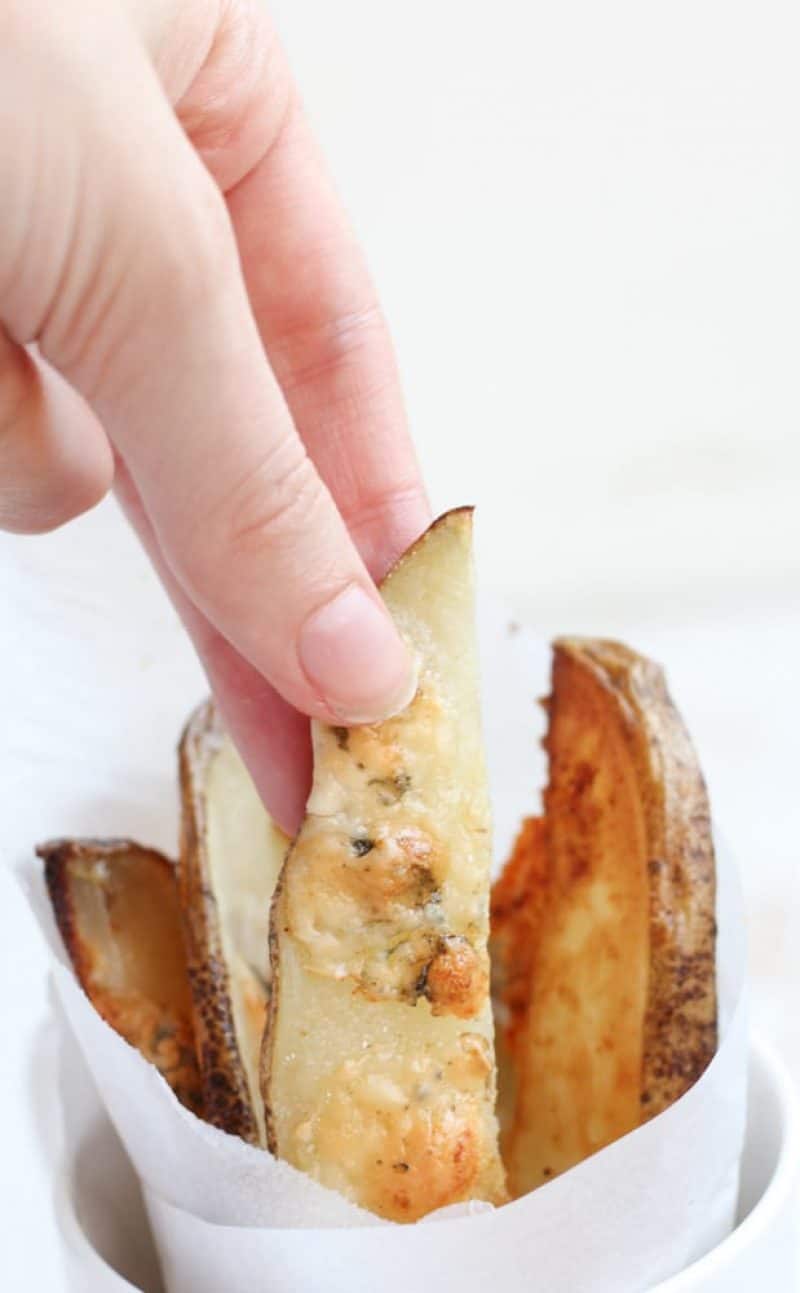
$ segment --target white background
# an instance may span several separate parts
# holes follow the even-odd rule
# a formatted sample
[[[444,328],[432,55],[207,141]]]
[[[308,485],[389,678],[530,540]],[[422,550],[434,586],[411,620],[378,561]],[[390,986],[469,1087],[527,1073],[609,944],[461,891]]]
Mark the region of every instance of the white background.
[[[798,15],[790,0],[542,4],[351,0],[277,0],[273,5],[345,199],[368,250],[397,341],[413,427],[436,508],[476,501],[481,584],[508,597],[518,618],[546,635],[568,631],[616,634],[661,659],[701,753],[715,811],[742,862],[749,907],[755,1016],[800,1071],[800,880],[797,666],[800,659],[800,217]],[[61,533],[41,539],[0,538],[0,833],[4,863],[20,862],[36,839],[58,832],[130,833],[172,849],[175,843],[172,743],[203,683],[188,646],[112,503]],[[0,903],[0,997],[5,1028],[1,1059],[3,1263],[24,1262],[25,1282],[8,1287],[62,1288],[50,1201],[58,1135],[43,956],[23,904],[11,890]]]

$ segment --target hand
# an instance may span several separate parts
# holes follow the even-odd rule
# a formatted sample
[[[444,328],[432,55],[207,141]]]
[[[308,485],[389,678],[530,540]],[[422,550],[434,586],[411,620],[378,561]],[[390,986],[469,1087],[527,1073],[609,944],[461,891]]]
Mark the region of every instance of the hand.
[[[270,810],[292,832],[302,813],[309,772],[306,714],[334,722],[374,720],[404,705],[414,687],[410,659],[372,583],[427,524],[430,513],[406,427],[391,345],[363,259],[327,178],[277,39],[260,7],[240,0],[6,0],[0,20],[0,527],[25,533],[51,529],[92,506],[112,483],[196,646],[222,710]]]

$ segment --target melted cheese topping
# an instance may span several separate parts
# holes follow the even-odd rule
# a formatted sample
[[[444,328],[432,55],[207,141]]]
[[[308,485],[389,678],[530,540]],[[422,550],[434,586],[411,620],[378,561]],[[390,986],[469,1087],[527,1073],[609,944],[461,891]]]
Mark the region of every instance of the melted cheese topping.
[[[486,849],[485,804],[467,804],[455,826],[443,831],[432,808],[443,770],[452,767],[453,726],[428,674],[414,701],[403,714],[383,724],[352,729],[317,727],[315,733],[315,780],[306,819],[288,870],[285,908],[288,927],[300,946],[306,969],[333,978],[352,978],[358,990],[371,999],[415,1000],[425,995],[437,1012],[451,1012],[467,1018],[479,1011],[487,989],[485,882],[474,875],[478,853]]]
[[[470,1196],[492,1146],[484,1140],[491,1131],[481,1113],[492,1081],[492,1059],[487,1039],[477,1034],[463,1033],[450,1050],[430,1046],[421,1054],[406,1057],[387,1047],[370,1049],[357,1058],[346,1060],[332,1076],[323,1102],[312,1115],[294,1126],[294,1158],[297,1164],[325,1183],[384,1216],[411,1221],[432,1209]]]

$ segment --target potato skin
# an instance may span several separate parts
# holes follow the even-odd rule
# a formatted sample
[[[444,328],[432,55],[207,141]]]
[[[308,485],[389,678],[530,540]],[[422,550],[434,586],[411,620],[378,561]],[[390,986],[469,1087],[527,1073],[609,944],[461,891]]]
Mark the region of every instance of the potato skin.
[[[618,642],[571,638],[555,642],[546,747],[550,768],[543,819],[528,821],[493,895],[493,949],[496,979],[505,1012],[504,1043],[511,1062],[510,1113],[504,1117],[504,1148],[512,1191],[518,1195],[552,1177],[669,1106],[697,1080],[716,1050],[715,923],[715,869],[706,790],[688,734],[669,696],[661,668]]]
[[[260,1139],[235,1030],[228,973],[221,943],[218,909],[211,881],[207,845],[204,781],[206,765],[222,742],[222,730],[212,701],[201,705],[190,718],[179,743],[179,769],[181,800],[181,836],[177,881],[193,1006],[197,1051],[203,1088],[205,1121],[256,1145]]]
[[[156,1066],[182,1103],[202,1117],[202,1088],[196,1060],[189,984],[182,943],[173,864],[161,854],[126,839],[59,839],[38,846],[37,853],[45,863],[45,879],[56,922],[77,977],[101,1017],[148,1060]]]

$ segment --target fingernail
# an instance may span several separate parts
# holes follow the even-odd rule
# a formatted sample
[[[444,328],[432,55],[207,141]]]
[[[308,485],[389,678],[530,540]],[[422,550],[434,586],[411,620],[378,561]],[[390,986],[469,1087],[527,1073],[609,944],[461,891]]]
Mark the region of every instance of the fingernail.
[[[326,604],[311,614],[301,628],[297,652],[303,669],[332,712],[346,725],[378,721],[398,712],[409,704],[417,688],[417,672],[408,650],[399,635],[388,612],[357,584],[351,584]]]

